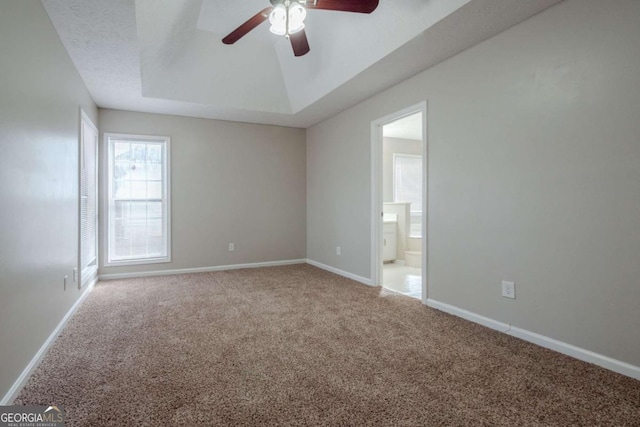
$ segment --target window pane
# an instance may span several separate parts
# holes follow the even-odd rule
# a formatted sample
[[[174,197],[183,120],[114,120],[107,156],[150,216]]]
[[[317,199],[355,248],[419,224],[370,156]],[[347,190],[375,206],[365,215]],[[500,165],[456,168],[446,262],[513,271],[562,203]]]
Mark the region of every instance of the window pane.
[[[161,202],[150,202],[148,203],[147,204],[147,217],[150,219],[162,219],[163,210]]]
[[[162,165],[158,163],[147,163],[147,179],[150,180],[155,180],[159,181],[162,180]]]
[[[162,145],[150,143],[147,147],[147,162],[151,164],[162,164],[163,161],[162,156]]]
[[[128,162],[130,159],[130,151],[131,147],[129,142],[115,141],[114,146],[114,155],[116,161],[124,161]]]
[[[131,161],[135,163],[144,163],[146,160],[146,143],[131,143]]]
[[[131,191],[130,198],[135,199],[146,199],[147,197],[147,182],[145,181],[131,181]]]
[[[109,249],[111,249],[115,257],[120,258],[127,257],[130,253],[129,246],[130,238],[128,233],[129,229],[125,225],[128,220],[116,220],[112,227],[112,231],[114,234],[114,238],[113,247]]]
[[[122,179],[117,180],[113,180],[113,190],[115,198],[131,198],[131,181]]]
[[[156,256],[163,256],[163,254],[165,243],[163,231],[163,223],[162,219],[150,219],[147,224],[148,248],[148,252]]]
[[[130,219],[127,226],[128,226],[131,237],[131,256],[138,258],[143,258],[151,255],[147,253],[146,242],[147,238],[146,219]]]
[[[132,202],[132,212],[131,217],[134,219],[145,219],[148,217],[147,208],[147,203],[145,202]]]
[[[158,199],[162,198],[162,182],[158,181],[148,181],[147,184],[147,198],[152,199]]]

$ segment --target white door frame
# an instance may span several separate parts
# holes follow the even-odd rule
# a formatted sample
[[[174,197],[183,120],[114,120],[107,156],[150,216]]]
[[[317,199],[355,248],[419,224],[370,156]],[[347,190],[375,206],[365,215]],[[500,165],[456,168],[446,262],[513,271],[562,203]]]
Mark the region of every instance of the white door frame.
[[[371,122],[371,136],[372,140],[371,153],[371,198],[372,202],[371,211],[371,282],[373,286],[380,286],[382,277],[382,254],[381,239],[383,227],[382,213],[383,207],[382,184],[382,172],[383,126],[399,119],[418,112],[422,112],[422,146],[423,168],[423,208],[422,227],[423,231],[422,246],[422,302],[426,305],[428,297],[428,230],[428,220],[429,216],[428,205],[428,161],[427,120],[427,100]]]

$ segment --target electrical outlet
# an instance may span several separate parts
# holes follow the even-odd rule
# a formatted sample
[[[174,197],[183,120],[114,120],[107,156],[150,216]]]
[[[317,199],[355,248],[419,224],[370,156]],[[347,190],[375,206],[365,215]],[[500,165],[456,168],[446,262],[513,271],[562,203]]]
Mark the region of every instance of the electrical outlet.
[[[64,289],[66,292],[67,285],[68,275],[65,275],[64,278]]]
[[[338,246],[336,248],[336,255],[340,256],[341,254],[341,248],[342,247]]]
[[[228,247],[228,251],[230,252],[234,252],[235,250],[235,244],[233,243],[229,243]]]
[[[515,289],[515,283],[513,282],[506,281],[502,281],[502,296],[506,298],[514,299],[516,298]]]

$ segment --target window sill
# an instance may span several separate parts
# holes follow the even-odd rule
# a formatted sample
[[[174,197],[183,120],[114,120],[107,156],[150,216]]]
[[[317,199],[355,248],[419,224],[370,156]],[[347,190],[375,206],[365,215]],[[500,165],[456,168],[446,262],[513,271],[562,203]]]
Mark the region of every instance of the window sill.
[[[114,261],[107,261],[104,267],[118,267],[123,266],[142,265],[149,264],[170,263],[172,258],[170,257],[155,258],[135,259],[130,260]]]

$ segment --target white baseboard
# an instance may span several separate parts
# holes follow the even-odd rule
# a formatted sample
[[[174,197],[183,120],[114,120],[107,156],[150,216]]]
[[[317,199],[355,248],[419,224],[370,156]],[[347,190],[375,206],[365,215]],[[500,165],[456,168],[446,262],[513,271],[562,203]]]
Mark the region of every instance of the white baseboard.
[[[71,307],[44,343],[37,352],[8,391],[0,401],[0,406],[10,405],[15,400],[33,372],[37,367],[42,359],[49,349],[68,321],[93,289],[98,280],[97,275],[93,280],[83,287],[82,294]]]
[[[307,259],[306,262],[311,265],[322,269],[339,275],[359,282],[369,286],[373,286],[372,285],[371,279],[370,279],[350,273],[327,265],[313,260]]]
[[[640,367],[582,348],[545,336],[501,322],[492,319],[454,306],[431,299],[427,299],[428,306],[453,315],[524,340],[575,358],[590,363],[635,379],[640,380]]]
[[[427,299],[427,306],[434,308],[481,325],[502,332],[507,333],[510,328],[509,324],[497,321],[457,307],[431,299]]]
[[[299,264],[303,264],[308,261],[304,259],[296,259],[292,260],[287,260],[266,262],[228,265],[218,266],[164,270],[127,273],[101,274],[99,277],[100,280],[109,280],[146,277],[172,275],[193,273],[210,272],[252,268],[269,267],[290,265]]]

